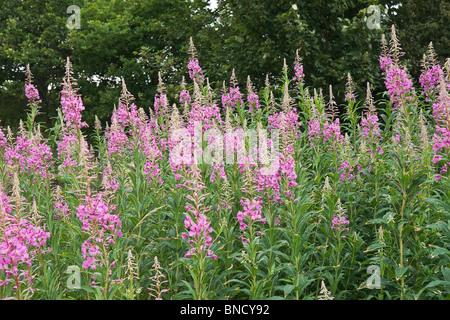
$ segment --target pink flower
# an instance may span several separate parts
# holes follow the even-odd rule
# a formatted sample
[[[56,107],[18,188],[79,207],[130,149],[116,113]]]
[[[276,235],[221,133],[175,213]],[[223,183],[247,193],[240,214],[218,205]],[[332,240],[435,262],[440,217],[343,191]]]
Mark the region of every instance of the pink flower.
[[[9,165],[18,164],[21,173],[28,173],[32,175],[39,175],[46,178],[48,169],[53,165],[52,159],[53,155],[49,146],[38,137],[33,137],[30,139],[18,136],[15,142],[14,146],[8,147],[5,148],[5,160]]]
[[[190,94],[188,90],[182,90],[180,93],[180,98],[179,100],[180,104],[185,102],[190,103],[191,101],[191,99]]]
[[[395,108],[399,108],[401,104],[413,100],[415,91],[413,87],[413,83],[406,71],[404,67],[393,62],[390,57],[380,57],[380,65],[386,80],[385,81],[386,88],[388,89],[388,93],[393,104]]]
[[[80,96],[75,95],[69,88],[64,88],[62,92],[61,100],[62,110],[66,124],[66,126],[71,127],[79,127],[77,128],[87,127],[86,123],[81,121],[81,112],[85,109]]]
[[[156,95],[155,93],[154,110],[156,115],[163,114],[163,115],[167,114],[168,108],[168,104],[167,95],[163,93],[161,94],[157,93]]]
[[[222,97],[222,105],[225,110],[228,107],[230,107],[232,112],[234,110],[238,102],[240,106],[244,105],[244,101],[242,99],[242,95],[240,92],[239,86],[234,86],[236,87],[230,87],[229,92],[228,94],[223,94]]]
[[[283,129],[288,130],[294,132],[297,137],[300,133],[299,127],[300,129],[301,124],[298,118],[298,114],[296,108],[292,108],[289,112],[282,111],[268,117],[269,127],[270,132],[275,129]]]
[[[42,103],[42,100],[40,100],[39,93],[35,86],[31,83],[27,83],[26,85],[25,83],[25,94],[28,100],[28,106],[36,108],[36,114],[39,114],[38,109],[39,111],[40,107],[39,104]]]
[[[313,141],[322,141],[329,144],[331,148],[335,147],[337,143],[343,141],[344,137],[340,132],[340,122],[338,117],[333,122],[327,119],[321,123],[318,118],[314,118],[309,121],[308,127],[309,141],[313,147]]]
[[[96,198],[89,196],[85,197],[83,204],[79,205],[76,215],[82,223],[82,229],[83,233],[88,234],[88,238],[84,242],[82,246],[82,255],[84,259],[83,266],[84,269],[90,268],[95,270],[97,258],[96,257],[102,254],[99,248],[99,244],[106,247],[110,244],[115,243],[115,238],[122,236],[121,229],[121,222],[118,216],[110,213],[116,208],[114,206],[110,207],[103,200],[101,194],[98,194]]]
[[[450,118],[449,114],[450,106],[450,98],[447,89],[447,84],[445,80],[442,71],[440,74],[439,96],[436,100],[433,105],[433,114],[436,124],[436,132],[433,136],[433,150],[436,152],[442,151],[450,147],[450,132],[448,124]],[[433,163],[437,163],[442,157],[436,154],[433,159]]]
[[[67,58],[66,71],[65,77],[63,79],[63,88],[61,92],[61,100],[62,112],[64,116],[65,126],[70,129],[74,129],[77,128],[78,130],[83,127],[87,127],[86,123],[81,121],[81,112],[85,109],[82,102],[81,96],[77,94],[78,88],[74,88],[77,84],[76,80],[72,76],[72,67],[69,58]]]
[[[254,221],[265,223],[266,218],[262,218],[262,212],[261,214],[262,206],[262,201],[258,200],[253,200],[251,203],[250,200],[245,198],[240,201],[240,202],[243,207],[243,211],[239,211],[237,214],[237,219],[240,225],[240,230],[245,230],[248,225],[244,222],[251,223]]]
[[[39,226],[39,223],[33,223],[27,215],[20,218],[11,214],[12,210],[9,198],[4,194],[0,187],[0,209],[2,221],[2,232],[3,236],[0,240],[0,271],[4,270],[7,279],[12,275],[17,276],[29,276],[27,269],[31,267],[39,250],[45,246],[47,240],[50,236],[50,233],[45,231],[45,226]],[[26,269],[19,273],[22,268]],[[3,284],[7,285],[7,280]]]
[[[54,209],[56,214],[56,217],[60,218],[63,217],[67,217],[70,213],[70,211],[67,203],[60,199],[61,200],[57,200],[54,205]]]
[[[203,83],[203,79],[204,77],[202,71],[202,70],[199,64],[198,59],[190,57],[188,65],[189,75],[192,80],[196,80],[200,82],[201,83]]]
[[[434,155],[433,159],[433,163],[435,163],[435,164],[441,160],[442,159],[442,155]]]
[[[111,124],[117,119],[117,123],[123,127],[126,126],[130,126],[135,127],[140,124],[141,121],[138,115],[137,107],[134,103],[128,104],[124,102],[119,104],[119,106],[113,113],[111,117]],[[125,97],[125,93],[122,93],[119,99],[120,101],[127,100],[134,100],[133,96],[129,94]]]
[[[335,231],[339,231],[340,234],[343,231],[349,231],[348,224],[349,226],[349,221],[347,220],[348,216],[339,216],[333,215],[332,224],[331,229]],[[346,236],[345,235],[341,235],[342,238],[346,238]]]
[[[261,107],[260,103],[259,102],[259,98],[257,94],[252,92],[248,95],[247,100],[249,104],[249,110],[252,114],[253,113],[253,109],[260,109]]]
[[[372,143],[376,143],[378,140],[376,139],[380,139],[380,135],[378,123],[378,118],[376,114],[366,114],[366,116],[361,118],[361,126],[363,130],[363,136],[364,138],[371,137],[371,138],[368,142]]]
[[[355,103],[356,101],[354,91],[355,93],[355,87],[351,76],[349,72],[347,79],[346,87],[345,92],[345,99],[348,103],[353,102]]]
[[[189,212],[184,213],[186,217],[184,222],[187,233],[183,233],[182,236],[183,239],[189,239],[188,243],[194,246],[189,249],[185,256],[187,259],[192,255],[197,253],[198,247],[200,250],[199,255],[201,252],[205,252],[207,257],[211,257],[212,259],[216,259],[217,257],[210,248],[212,244],[212,238],[210,234],[213,230],[205,214],[199,214],[196,209],[188,205],[186,208]]]
[[[301,59],[298,54],[298,49],[296,53],[296,58],[294,63],[294,67],[295,75],[293,78],[293,79],[299,88],[302,88],[304,85],[304,81],[305,75],[303,69],[303,64],[301,63]]]
[[[432,101],[432,98],[440,92],[438,86],[440,82],[440,75],[442,71],[441,67],[438,65],[434,65],[423,70],[419,78],[419,81],[423,89],[423,93],[425,96],[427,102]]]

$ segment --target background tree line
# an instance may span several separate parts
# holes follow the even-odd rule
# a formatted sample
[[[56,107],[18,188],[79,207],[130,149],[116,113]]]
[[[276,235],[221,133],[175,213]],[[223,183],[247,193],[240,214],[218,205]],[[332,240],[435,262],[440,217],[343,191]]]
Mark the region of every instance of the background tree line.
[[[124,78],[128,89],[136,98],[137,105],[145,110],[152,107],[160,71],[171,103],[178,102],[177,95],[183,76],[187,76],[189,38],[193,37],[201,67],[209,78],[212,86],[219,95],[223,80],[227,84],[234,69],[241,88],[245,88],[248,75],[257,89],[263,86],[266,78],[274,85],[280,75],[285,58],[291,71],[297,48],[304,67],[306,86],[323,89],[324,94],[328,94],[328,86],[332,84],[334,95],[338,103],[343,102],[344,88],[348,72],[352,75],[360,96],[364,96],[366,82],[371,82],[375,93],[384,91],[379,68],[380,41],[382,33],[388,33],[392,24],[396,24],[397,34],[405,52],[404,61],[416,81],[421,69],[420,62],[431,40],[442,63],[450,54],[450,3],[445,0],[410,0],[406,1],[366,0],[328,0],[306,1],[284,0],[219,0],[213,9],[207,0],[51,0],[10,0],[2,3],[0,10],[0,126],[16,126],[19,118],[25,119],[26,101],[24,94],[25,66],[29,64],[42,100],[42,113],[37,120],[50,124],[59,106],[61,85],[66,57],[71,59],[86,109],[83,117],[92,126],[96,114],[103,121],[107,121],[119,97],[121,88],[120,77]],[[366,24],[368,16],[367,7],[378,4],[381,9],[381,29],[369,29]],[[65,25],[69,15],[66,10],[72,4],[81,8],[81,28],[71,30]]]

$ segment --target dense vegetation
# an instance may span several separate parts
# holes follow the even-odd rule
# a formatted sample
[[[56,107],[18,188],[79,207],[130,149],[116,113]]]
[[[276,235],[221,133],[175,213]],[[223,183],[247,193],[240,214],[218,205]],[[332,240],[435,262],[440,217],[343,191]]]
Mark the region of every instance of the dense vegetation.
[[[223,85],[221,95],[215,94],[201,64],[200,55],[191,40],[185,65],[189,74],[175,100],[171,100],[161,72],[153,105],[148,111],[141,107],[122,78],[120,95],[107,123],[95,120],[89,142],[85,133],[84,104],[70,59],[66,60],[59,108],[51,126],[45,131],[36,120],[43,105],[30,68],[26,72],[25,96],[28,103],[27,119],[19,122],[17,134],[5,127],[0,134],[0,297],[6,299],[370,299],[448,299],[450,292],[450,191],[448,166],[450,162],[450,69],[449,61],[441,66],[431,43],[426,51],[422,72],[416,87],[403,64],[403,53],[393,26],[389,41],[383,38],[379,66],[385,88],[384,99],[374,99],[370,82],[366,83],[364,97],[355,96],[357,87],[351,75],[346,78],[345,103],[340,106],[335,102],[332,85],[325,93],[309,86],[300,54],[284,62],[276,81],[267,80],[258,91],[249,76],[244,89],[234,73]]]
[[[276,81],[284,59],[293,62],[297,48],[302,59],[307,84],[326,93],[329,85],[333,85],[335,98],[339,105],[345,103],[344,91],[348,72],[354,78],[358,95],[364,98],[366,83],[370,81],[375,98],[385,89],[378,64],[380,38],[383,33],[388,34],[392,23],[396,26],[406,53],[403,62],[414,79],[418,79],[422,69],[422,56],[431,41],[442,65],[450,54],[450,7],[448,1],[440,0],[407,1],[339,0],[328,1],[254,0],[249,1],[219,0],[216,7],[210,7],[206,0],[127,0],[59,0],[47,1],[25,0],[9,0],[2,4],[0,13],[0,118],[4,126],[9,125],[15,132],[20,118],[25,118],[27,102],[23,95],[26,64],[33,70],[34,81],[43,102],[38,120],[50,127],[59,105],[66,56],[71,58],[85,106],[84,117],[89,125],[89,134],[97,114],[101,121],[108,121],[121,90],[121,77],[126,80],[128,89],[133,93],[139,106],[147,110],[152,106],[158,83],[158,71],[163,76],[169,98],[174,100],[181,89],[182,76],[188,76],[185,58],[188,53],[189,37],[193,37],[203,67],[216,94],[220,94],[223,81],[230,78],[233,68],[240,83],[245,83],[248,75],[257,89],[263,88],[267,74],[272,84]],[[80,29],[71,30],[65,25],[73,12],[65,11],[72,4],[80,7]],[[380,10],[380,29],[369,29],[366,24],[373,14],[368,9],[370,5],[377,5]]]

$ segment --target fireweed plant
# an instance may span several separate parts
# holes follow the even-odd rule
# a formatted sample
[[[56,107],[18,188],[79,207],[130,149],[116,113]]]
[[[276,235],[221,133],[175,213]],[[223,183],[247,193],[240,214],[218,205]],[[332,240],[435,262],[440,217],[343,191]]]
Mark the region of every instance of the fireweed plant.
[[[450,192],[448,167],[450,163],[450,60],[441,66],[431,43],[424,55],[420,79],[412,79],[403,63],[400,42],[393,27],[388,40],[382,37],[380,54],[380,70],[387,89],[379,100],[372,95],[371,84],[367,83],[364,96],[358,97],[353,76],[347,75],[345,104],[337,107],[332,86],[325,90],[308,87],[298,51],[294,62],[283,61],[279,81],[256,88],[250,78],[243,84],[238,82],[234,72],[216,90],[212,87],[191,38],[186,75],[180,80],[179,95],[171,102],[161,72],[153,105],[146,111],[138,104],[122,78],[122,90],[108,122],[102,123],[96,118],[91,138],[85,135],[84,104],[68,58],[61,88],[61,106],[52,128],[46,128],[37,121],[42,104],[29,65],[26,69],[25,93],[29,110],[27,118],[19,123],[17,133],[6,127],[0,130],[0,299],[9,299],[417,299],[448,299],[450,295]]]

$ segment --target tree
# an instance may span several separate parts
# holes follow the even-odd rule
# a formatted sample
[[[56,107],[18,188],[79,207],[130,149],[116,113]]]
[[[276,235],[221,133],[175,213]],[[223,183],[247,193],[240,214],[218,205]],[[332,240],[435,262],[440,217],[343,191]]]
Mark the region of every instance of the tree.
[[[46,2],[34,0],[11,0],[2,4],[0,12],[0,117],[2,125],[18,123],[17,118],[25,118],[26,100],[24,96],[25,66],[29,64],[42,99],[42,114],[38,120],[48,122],[59,106],[60,92],[66,57],[70,56],[86,109],[85,118],[92,125],[95,115],[107,121],[120,93],[120,80],[123,76],[129,90],[145,110],[152,106],[160,72],[171,101],[175,102],[175,93],[183,75],[187,75],[189,37],[193,38],[201,65],[213,88],[222,88],[222,81],[230,79],[233,68],[242,87],[249,75],[256,89],[262,87],[267,74],[272,84],[280,76],[285,58],[291,73],[297,48],[304,67],[306,86],[322,89],[325,95],[331,83],[337,103],[343,102],[347,73],[351,74],[360,96],[364,96],[367,81],[371,83],[374,94],[384,90],[379,64],[381,34],[387,32],[393,22],[405,53],[404,62],[415,79],[420,74],[422,56],[431,41],[441,62],[449,56],[450,6],[445,0],[410,0],[406,1],[384,0],[280,1],[264,0],[218,0],[218,8],[212,11],[207,0],[76,0],[55,0]],[[381,29],[369,29],[366,23],[368,5],[378,5],[381,13]],[[81,28],[70,30],[66,25],[69,15],[66,10],[72,4],[80,7]]]
[[[42,111],[45,115],[39,119],[46,121],[49,116],[55,116],[58,103],[58,93],[55,89],[61,81],[64,70],[64,61],[66,56],[70,55],[71,49],[66,39],[69,30],[66,26],[67,15],[66,8],[74,2],[66,0],[45,1],[25,0],[10,0],[2,3],[2,7],[0,11],[0,62],[2,66],[2,71],[0,77],[0,118],[8,120],[4,124],[18,125],[17,117],[25,118],[26,101],[24,97],[25,67],[29,63],[34,77],[33,81],[37,87],[44,102]]]
[[[102,119],[108,120],[114,105],[120,94],[122,76],[125,80],[128,90],[137,98],[137,105],[147,110],[152,104],[158,83],[158,75],[160,71],[165,85],[169,88],[180,84],[187,65],[187,50],[190,35],[197,33],[208,21],[208,10],[204,1],[196,1],[132,0],[128,1],[112,0],[93,0],[87,2],[81,9],[83,24],[81,29],[71,31],[69,37],[73,50],[73,60],[74,70],[79,73],[79,83],[82,87],[82,93],[86,96],[85,103],[89,108],[88,114],[92,123],[95,113]]]
[[[109,115],[120,94],[120,80],[123,76],[129,90],[144,108],[150,108],[158,82],[158,72],[161,71],[164,81],[169,88],[180,83],[187,64],[189,37],[213,21],[207,2],[199,0],[190,1],[184,0],[165,1],[161,0],[93,0],[75,1],[57,0],[48,2],[32,0],[13,0],[5,3],[0,11],[0,61],[2,65],[0,100],[3,105],[14,105],[16,109],[0,113],[0,118],[8,120],[2,124],[17,123],[17,118],[25,116],[26,101],[23,97],[26,65],[30,64],[34,79],[43,101],[42,111],[46,115],[40,119],[47,122],[55,115],[59,104],[61,85],[66,58],[70,56],[85,107],[85,120],[92,125],[96,114],[103,120],[109,120]],[[69,30],[66,24],[70,15],[66,10],[71,5],[77,5],[80,9],[81,28]]]
[[[417,80],[422,70],[421,64],[423,55],[427,52],[430,42],[432,42],[433,47],[442,66],[446,58],[450,58],[450,2],[443,0],[410,0],[402,1],[384,0],[380,2],[388,8],[388,14],[396,28],[397,34],[405,54],[404,58],[404,64],[407,65],[409,73]]]
[[[214,55],[205,64],[207,70],[213,70],[215,79],[228,79],[233,68],[239,80],[244,82],[248,75],[257,86],[263,85],[267,73],[272,80],[280,75],[284,58],[291,67],[295,57],[297,48],[304,64],[307,86],[322,88],[326,93],[330,84],[337,88],[335,95],[343,100],[346,77],[349,72],[357,82],[360,92],[364,92],[366,81],[382,86],[375,80],[380,78],[378,65],[379,43],[383,29],[369,29],[366,24],[367,15],[366,10],[372,1],[303,1],[296,3],[285,0],[277,1],[263,0],[253,1],[222,0],[218,2],[218,20],[216,26],[216,36],[208,39],[214,43],[208,46],[214,51]]]

